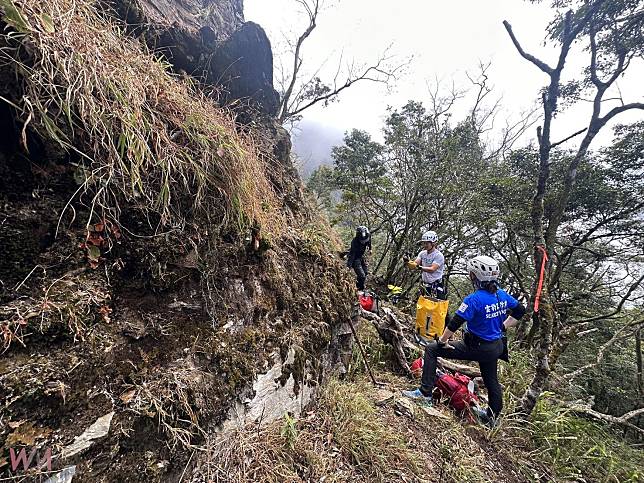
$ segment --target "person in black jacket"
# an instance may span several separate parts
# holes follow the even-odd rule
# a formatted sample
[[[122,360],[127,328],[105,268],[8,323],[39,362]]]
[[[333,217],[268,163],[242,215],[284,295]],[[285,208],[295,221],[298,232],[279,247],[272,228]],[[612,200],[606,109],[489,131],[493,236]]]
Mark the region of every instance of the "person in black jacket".
[[[347,262],[347,266],[355,271],[357,279],[356,284],[358,290],[364,291],[365,287],[365,282],[368,272],[368,268],[364,258],[367,249],[371,250],[371,236],[367,227],[363,226],[358,226],[356,229],[356,234],[351,243],[350,251],[348,253]]]

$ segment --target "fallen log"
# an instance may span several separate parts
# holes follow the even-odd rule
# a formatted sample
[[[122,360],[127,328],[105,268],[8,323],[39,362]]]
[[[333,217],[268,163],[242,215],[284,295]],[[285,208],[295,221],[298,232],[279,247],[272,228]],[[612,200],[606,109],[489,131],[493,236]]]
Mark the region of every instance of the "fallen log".
[[[617,425],[631,429],[643,435],[644,435],[644,429],[630,422],[630,420],[644,413],[644,408],[635,409],[619,417],[599,412],[592,409],[590,403],[565,403],[566,407],[571,411],[579,415],[588,416],[597,420],[613,425]]]
[[[399,365],[407,375],[412,376],[408,360],[409,355],[424,351],[421,346],[411,341],[406,335],[404,326],[400,321],[398,317],[391,309],[384,307],[381,315],[362,310],[360,315],[371,322],[379,334],[382,340],[393,347],[396,360]],[[439,357],[438,364],[445,370],[462,373],[472,378],[481,377],[480,369],[448,360]],[[411,326],[408,322],[407,326]]]
[[[391,310],[387,308],[383,308],[383,317],[367,311],[362,311],[361,315],[365,318],[371,321],[383,341],[389,344],[393,347],[396,360],[407,376],[412,376],[411,370],[407,361],[407,356],[405,351],[415,350],[416,346],[409,342],[405,337],[403,327]]]
[[[443,368],[449,370],[453,372],[458,372],[467,376],[473,379],[481,376],[480,368],[478,368],[463,364],[461,364],[439,357],[438,362]]]

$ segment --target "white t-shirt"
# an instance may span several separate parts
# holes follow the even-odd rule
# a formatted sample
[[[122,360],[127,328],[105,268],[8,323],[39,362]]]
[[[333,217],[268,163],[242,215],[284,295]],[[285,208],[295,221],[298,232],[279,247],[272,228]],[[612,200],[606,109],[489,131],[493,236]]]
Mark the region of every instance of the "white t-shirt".
[[[427,250],[423,250],[417,255],[416,262],[423,267],[430,267],[435,263],[439,265],[439,268],[433,272],[422,272],[422,281],[425,283],[432,283],[442,279],[444,268],[444,257],[441,252],[435,249],[428,253]]]

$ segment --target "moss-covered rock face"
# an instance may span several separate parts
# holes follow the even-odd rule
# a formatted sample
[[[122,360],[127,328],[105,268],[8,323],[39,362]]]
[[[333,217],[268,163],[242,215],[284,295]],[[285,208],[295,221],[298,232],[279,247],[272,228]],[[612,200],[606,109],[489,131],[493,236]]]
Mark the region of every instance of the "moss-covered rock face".
[[[159,452],[168,463],[158,480],[165,480],[176,465],[185,464],[180,448],[203,441],[204,435],[219,431],[226,421],[250,421],[258,415],[258,407],[268,404],[270,408],[262,418],[296,409],[312,395],[338,359],[329,349],[339,324],[348,317],[351,286],[340,263],[327,255],[299,230],[301,238],[276,239],[261,257],[249,253],[241,242],[220,242],[216,250],[205,252],[201,269],[186,268],[167,262],[156,276],[175,283],[164,287],[151,272],[131,270],[117,252],[140,253],[148,241],[124,237],[112,255],[108,253],[94,271],[80,247],[72,269],[58,277],[37,277],[18,292],[23,295],[0,307],[4,328],[14,334],[3,357],[0,396],[7,421],[28,420],[56,436],[39,442],[66,445],[102,414],[116,410],[111,435],[88,453],[71,459],[90,481],[116,481],[97,474],[106,457],[119,466],[118,475],[136,480],[131,466],[139,451]],[[7,441],[13,430],[4,425],[0,441]],[[152,428],[160,433],[150,442],[144,433]],[[179,443],[175,453],[167,450],[164,442]],[[53,260],[54,248],[39,255]],[[155,481],[147,471],[140,481]],[[255,379],[263,373],[260,393]],[[163,254],[153,243],[146,249]],[[274,406],[279,402],[289,402],[282,408]],[[118,447],[111,456],[106,449]]]
[[[202,444],[236,414],[247,420],[256,418],[262,404],[270,404],[272,417],[301,406],[338,362],[338,329],[349,316],[354,293],[346,269],[334,254],[338,248],[330,228],[306,203],[299,179],[289,160],[290,140],[284,130],[268,117],[255,118],[251,110],[236,112],[237,124],[221,113],[216,103],[162,70],[132,37],[120,37],[113,22],[86,0],[75,3],[76,22],[54,15],[67,1],[12,0],[1,14],[3,32],[23,31],[24,36],[1,35],[3,55],[25,55],[21,60],[36,72],[53,59],[38,49],[86,40],[82,35],[98,25],[110,45],[94,44],[113,68],[90,73],[101,77],[88,89],[72,89],[71,78],[82,82],[88,72],[54,72],[53,82],[34,87],[32,78],[7,57],[0,68],[1,94],[16,105],[0,107],[0,124],[8,134],[0,142],[0,331],[0,422],[0,470],[4,475],[9,449],[15,446],[51,447],[56,455],[100,417],[115,412],[108,435],[77,456],[53,459],[55,469],[74,463],[78,481],[177,481],[191,458],[188,449]],[[205,2],[216,43],[233,39],[243,24],[239,0]],[[26,91],[49,92],[48,109],[27,116]],[[61,70],[74,65],[83,49],[58,49]],[[146,89],[128,92],[120,80],[142,76],[150,72]],[[174,2],[137,1],[141,16]],[[185,35],[204,34],[195,14]],[[118,122],[113,113],[129,111],[138,122]],[[176,1],[176,16],[200,4]],[[228,162],[233,183],[218,178]],[[111,108],[88,113],[100,103],[107,99]],[[271,83],[265,66],[259,83]],[[162,181],[167,173],[176,177],[172,184]],[[120,57],[127,49],[137,48],[133,55]],[[68,92],[74,102],[56,96]],[[260,185],[266,197],[253,195]],[[261,60],[270,64],[270,49]]]

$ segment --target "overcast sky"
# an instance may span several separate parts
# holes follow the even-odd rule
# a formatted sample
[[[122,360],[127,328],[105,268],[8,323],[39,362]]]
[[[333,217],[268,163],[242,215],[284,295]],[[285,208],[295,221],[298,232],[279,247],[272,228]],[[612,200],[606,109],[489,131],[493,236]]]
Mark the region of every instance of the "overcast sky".
[[[552,46],[544,44],[545,30],[554,13],[548,6],[548,2],[536,5],[522,0],[452,0],[448,2],[372,0],[328,0],[326,9],[320,14],[317,27],[304,46],[304,69],[311,73],[323,64],[322,74],[334,72],[339,57],[365,62],[375,59],[392,43],[392,52],[400,59],[414,56],[406,72],[397,82],[393,91],[389,92],[380,85],[369,83],[357,84],[341,94],[340,101],[325,108],[315,107],[305,113],[304,121],[293,134],[296,151],[310,167],[326,160],[331,145],[340,143],[343,132],[355,128],[367,130],[377,139],[381,139],[381,130],[388,106],[401,107],[410,99],[428,102],[428,85],[434,86],[437,80],[447,89],[454,83],[458,89],[470,85],[465,73],[476,74],[479,62],[492,63],[489,72],[495,98],[502,97],[503,110],[497,118],[496,126],[499,130],[507,119],[511,121],[535,105],[540,90],[548,80],[544,73],[518,55],[502,24],[502,20],[508,20],[525,49],[551,64],[555,63],[556,53]],[[307,22],[295,0],[245,0],[245,19],[255,21],[264,27],[273,45],[276,65],[283,59],[292,63],[291,57],[285,57],[284,37],[296,38]],[[555,120],[553,140],[561,139],[584,126],[590,111],[590,103],[583,103],[564,112]],[[617,81],[625,102],[644,101],[642,85],[644,67],[638,64],[623,78]],[[587,53],[576,50],[571,60],[569,75],[574,75],[587,61]],[[622,115],[618,122],[625,123],[644,118],[644,114],[640,111]],[[456,109],[455,119],[471,106],[471,99],[464,99]],[[595,147],[610,142],[610,128],[596,140]],[[526,145],[534,136],[533,128],[522,141]]]

